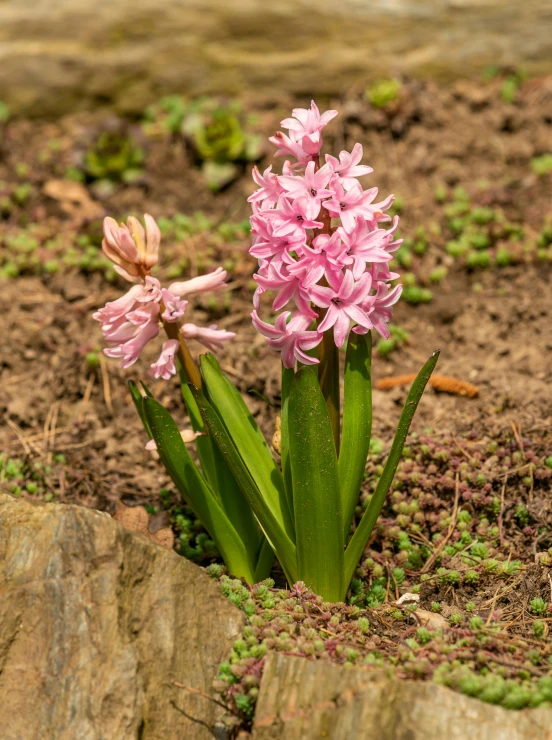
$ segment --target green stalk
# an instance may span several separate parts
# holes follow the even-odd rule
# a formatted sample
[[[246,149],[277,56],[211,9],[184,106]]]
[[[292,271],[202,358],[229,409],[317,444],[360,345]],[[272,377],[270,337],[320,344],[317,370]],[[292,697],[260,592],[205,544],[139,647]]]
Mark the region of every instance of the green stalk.
[[[339,456],[340,444],[340,393],[339,370],[339,351],[334,342],[333,328],[324,332],[322,343],[319,345],[320,349],[319,359],[318,374],[319,383],[327,406],[335,444],[336,452]],[[319,321],[323,321],[323,313],[321,312]]]

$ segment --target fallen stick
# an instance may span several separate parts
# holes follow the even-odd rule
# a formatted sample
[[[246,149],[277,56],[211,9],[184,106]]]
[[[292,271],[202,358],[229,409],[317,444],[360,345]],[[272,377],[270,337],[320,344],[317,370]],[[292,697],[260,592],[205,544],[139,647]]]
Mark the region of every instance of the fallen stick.
[[[478,396],[480,392],[478,387],[468,382],[451,377],[438,375],[434,375],[430,377],[428,384],[437,391],[449,393],[454,395],[463,396],[474,398]],[[387,390],[412,383],[416,377],[415,373],[406,375],[382,378],[375,383],[378,390]]]

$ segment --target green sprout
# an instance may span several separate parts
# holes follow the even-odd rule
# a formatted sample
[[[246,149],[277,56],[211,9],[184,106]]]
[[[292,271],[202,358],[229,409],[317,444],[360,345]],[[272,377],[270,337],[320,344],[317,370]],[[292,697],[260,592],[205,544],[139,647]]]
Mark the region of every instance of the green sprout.
[[[400,80],[394,79],[385,79],[377,81],[368,87],[365,92],[365,98],[370,104],[377,108],[384,108],[390,103],[398,99],[402,86]]]

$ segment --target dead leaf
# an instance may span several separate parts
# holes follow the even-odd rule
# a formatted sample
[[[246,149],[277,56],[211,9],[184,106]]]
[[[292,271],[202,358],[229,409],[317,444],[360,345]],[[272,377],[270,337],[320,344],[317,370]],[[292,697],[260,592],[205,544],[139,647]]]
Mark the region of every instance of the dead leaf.
[[[153,542],[168,549],[172,549],[174,545],[174,533],[170,527],[159,529],[154,533],[150,532],[149,526],[150,518],[146,510],[143,506],[139,506],[129,507],[120,501],[115,504],[115,511],[111,518],[117,521],[128,530],[141,535]]]
[[[44,184],[43,189],[44,194],[53,199],[59,202],[61,209],[76,221],[83,221],[97,219],[103,217],[104,213],[103,207],[93,200],[90,196],[85,186],[81,183],[69,180],[49,180]]]

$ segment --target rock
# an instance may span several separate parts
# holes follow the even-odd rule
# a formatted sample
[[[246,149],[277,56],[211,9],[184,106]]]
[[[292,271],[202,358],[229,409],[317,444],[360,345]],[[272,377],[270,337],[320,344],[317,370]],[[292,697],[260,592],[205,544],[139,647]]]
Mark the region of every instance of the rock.
[[[402,72],[463,77],[490,64],[522,65],[531,73],[544,73],[552,69],[549,0],[395,0],[344,0],[338,4],[329,0],[274,0],[270,4],[249,0],[77,0],[4,0],[0,4],[0,95],[16,113],[48,115],[71,111],[79,107],[109,103],[121,112],[140,113],[148,103],[164,94],[178,92],[193,95],[215,92],[233,94],[249,88],[262,95],[292,92],[307,95],[333,94],[360,82]]]
[[[207,726],[215,723],[222,711],[210,700],[172,685],[174,681],[209,694],[219,663],[227,657],[233,643],[243,632],[243,615],[220,595],[217,586],[198,567],[174,553],[124,529],[107,515],[71,505],[36,504],[0,494],[0,734],[2,740],[136,740],[173,740],[213,738]]]
[[[541,708],[516,712],[481,702],[432,683],[408,681],[387,677],[383,672],[364,668],[347,668],[329,663],[276,654],[267,655],[262,679],[251,740],[317,740],[324,737],[336,740],[463,740],[550,740],[552,736],[552,710]]]

